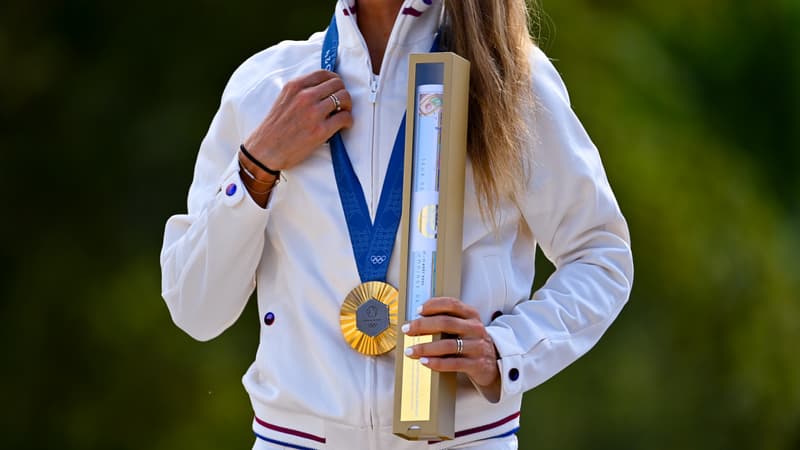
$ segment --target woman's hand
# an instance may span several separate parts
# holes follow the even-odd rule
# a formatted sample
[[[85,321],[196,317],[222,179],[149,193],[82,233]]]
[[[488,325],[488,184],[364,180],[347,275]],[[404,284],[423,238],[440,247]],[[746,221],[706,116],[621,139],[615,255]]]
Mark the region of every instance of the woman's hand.
[[[304,160],[316,149],[338,131],[352,126],[352,101],[340,77],[335,73],[324,70],[318,70],[310,74],[293,79],[286,84],[266,117],[252,134],[244,142],[245,147],[258,160],[273,170],[282,170],[291,168]],[[338,112],[332,94],[338,99],[340,109]]]
[[[493,341],[484,326],[476,309],[454,298],[441,297],[431,299],[424,304],[421,313],[422,317],[410,322],[401,328],[406,335],[412,336],[442,333],[454,336],[434,342],[412,346],[405,350],[407,356],[419,360],[427,367],[433,370],[443,372],[462,372],[471,378],[473,382],[485,390],[487,394],[499,394],[500,376],[497,364],[497,353]],[[459,354],[457,338],[461,338],[464,346]]]

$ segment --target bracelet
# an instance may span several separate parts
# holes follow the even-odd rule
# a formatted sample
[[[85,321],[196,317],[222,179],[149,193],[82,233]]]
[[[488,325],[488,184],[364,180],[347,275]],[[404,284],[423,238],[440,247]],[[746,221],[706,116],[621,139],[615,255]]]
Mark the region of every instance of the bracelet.
[[[272,189],[273,188],[270,188],[265,191],[258,191],[252,190],[245,182],[245,186],[246,190],[252,194],[257,195],[265,195],[270,193]]]
[[[248,182],[243,181],[244,186],[250,193],[260,195],[264,195],[270,193],[274,186],[280,182],[280,178],[276,178],[273,183],[267,183],[257,179],[239,160],[240,174],[243,172],[250,181],[264,185],[269,185],[265,191],[257,191],[251,188]]]
[[[248,179],[257,184],[273,186],[279,182],[281,178],[276,178],[271,182],[263,181],[259,179],[243,164],[241,160],[239,160],[239,164],[240,170],[244,172]]]
[[[260,168],[271,175],[279,178],[280,174],[280,170],[274,170],[269,168],[247,151],[244,144],[240,144],[240,149],[245,156],[253,163]]]

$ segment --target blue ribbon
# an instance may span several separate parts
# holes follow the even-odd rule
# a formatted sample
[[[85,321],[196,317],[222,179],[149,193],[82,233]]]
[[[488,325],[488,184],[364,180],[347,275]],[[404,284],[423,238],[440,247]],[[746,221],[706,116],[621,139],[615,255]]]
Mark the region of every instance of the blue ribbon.
[[[402,213],[403,161],[405,142],[405,114],[404,114],[396,137],[382,189],[374,224],[372,222],[362,188],[353,168],[340,133],[338,131],[330,140],[330,144],[334,173],[341,202],[359,275],[362,282],[375,281],[385,282],[389,263]],[[337,61],[339,38],[337,23],[334,15],[324,38],[321,56],[321,67],[326,70],[335,71]],[[438,49],[438,35],[436,36],[431,52]]]

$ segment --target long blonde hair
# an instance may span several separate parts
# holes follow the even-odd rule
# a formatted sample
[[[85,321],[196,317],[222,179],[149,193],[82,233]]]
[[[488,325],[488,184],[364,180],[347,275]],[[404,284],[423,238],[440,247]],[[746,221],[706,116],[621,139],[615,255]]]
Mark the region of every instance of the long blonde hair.
[[[526,117],[533,104],[529,58],[533,42],[530,35],[528,7],[525,0],[445,0],[445,24],[442,46],[471,61],[468,139],[468,153],[472,164],[481,215],[496,225],[496,213],[500,202],[507,199],[518,205],[518,197],[524,188],[526,152],[531,137]]]

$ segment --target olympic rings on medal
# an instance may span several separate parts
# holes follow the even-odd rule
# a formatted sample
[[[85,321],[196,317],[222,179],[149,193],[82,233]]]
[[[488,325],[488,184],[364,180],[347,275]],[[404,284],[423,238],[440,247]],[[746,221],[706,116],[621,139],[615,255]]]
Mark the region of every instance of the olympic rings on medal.
[[[338,97],[334,94],[331,94],[327,97],[333,102],[334,108],[334,109],[333,113],[337,113],[341,111],[342,110],[341,103],[341,102]]]

